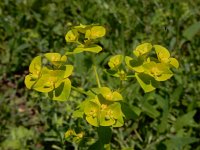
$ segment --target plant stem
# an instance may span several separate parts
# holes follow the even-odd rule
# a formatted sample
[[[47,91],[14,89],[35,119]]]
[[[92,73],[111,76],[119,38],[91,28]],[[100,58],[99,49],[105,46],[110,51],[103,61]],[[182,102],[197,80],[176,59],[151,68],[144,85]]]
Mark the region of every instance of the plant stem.
[[[96,78],[96,79],[99,89],[101,86],[98,74],[96,68],[96,66],[93,66]]]
[[[71,86],[72,89],[82,94],[87,95],[88,95],[88,93],[80,89],[73,86]]]
[[[136,135],[141,142],[143,142],[143,140],[140,135],[135,128],[134,131]]]

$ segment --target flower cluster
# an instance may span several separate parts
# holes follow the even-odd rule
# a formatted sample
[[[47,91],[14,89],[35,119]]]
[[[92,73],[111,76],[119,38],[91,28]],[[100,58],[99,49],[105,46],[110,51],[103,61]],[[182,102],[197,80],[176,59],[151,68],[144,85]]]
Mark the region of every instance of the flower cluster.
[[[62,56],[58,53],[47,53],[43,56],[45,57],[39,56],[35,57],[32,61],[29,67],[29,72],[30,72],[25,78],[25,84],[27,88],[36,90],[36,91],[48,93],[50,97],[54,100],[65,100],[68,98],[71,88],[71,83],[69,79],[68,78],[72,73],[73,69],[73,65],[67,65],[66,63],[67,59],[66,55]]]
[[[67,33],[65,37],[66,41],[78,44],[76,48],[71,52],[67,52],[63,56],[58,53],[47,53],[42,56],[38,56],[33,59],[30,65],[29,70],[30,73],[25,77],[25,84],[28,89],[33,89],[37,91],[47,93],[51,99],[63,101],[68,99],[72,87],[69,78],[73,71],[73,65],[67,64],[67,59],[69,54],[74,54],[86,51],[95,53],[99,53],[102,49],[102,47],[96,44],[97,40],[105,35],[106,31],[103,26],[95,25],[81,25],[75,26],[70,30]],[[135,77],[145,92],[149,92],[153,90],[157,87],[159,82],[167,80],[173,76],[172,68],[179,68],[179,63],[175,58],[171,57],[169,51],[165,48],[159,45],[153,45],[149,43],[143,43],[133,50],[134,57],[119,55],[112,56],[108,62],[109,70],[106,70],[107,73],[115,77],[117,77],[122,81],[130,77]],[[117,91],[113,91],[107,87],[101,87],[100,82],[98,82],[99,88],[94,88],[86,92],[81,92],[89,96],[88,98],[81,103],[78,110],[74,111],[74,116],[77,117],[85,118],[90,125],[97,126],[106,126],[119,127],[124,125],[124,116],[125,112],[122,104],[123,96]],[[66,133],[66,137],[73,135],[74,139],[78,140],[82,138],[82,134],[76,134],[70,131]],[[135,72],[135,74],[128,74],[128,68]],[[98,75],[96,71],[97,82],[99,80]],[[80,91],[76,87],[72,88]],[[122,61],[125,60],[125,63]]]
[[[121,94],[116,91],[112,91],[107,87],[102,87],[100,88],[92,89],[92,92],[91,92],[89,97],[82,103],[77,111],[75,111],[74,116],[79,117],[84,117],[87,121],[89,123],[94,126],[109,126],[118,127],[123,126],[124,123],[123,118],[124,117],[123,113],[121,109],[121,105],[119,101],[123,100],[123,98]]]
[[[102,47],[96,44],[95,44],[98,38],[103,37],[106,33],[106,31],[104,27],[103,26],[93,25],[82,25],[82,24],[78,26],[74,26],[71,30],[70,29],[67,33],[65,37],[66,41],[68,42],[72,42],[78,44],[78,45],[71,53],[81,53],[79,52],[87,51],[97,53],[101,51],[102,49]],[[69,52],[66,54],[70,54]]]
[[[178,61],[174,58],[170,57],[170,55],[169,51],[165,48],[159,45],[153,45],[149,43],[145,43],[135,47],[137,48],[133,51],[133,55],[136,57],[132,58],[128,56],[125,57],[125,61],[127,65],[131,70],[135,71],[135,75],[137,80],[145,92],[149,92],[155,89],[158,85],[159,81],[165,81],[172,77],[173,75],[171,68],[176,68],[180,67]]]

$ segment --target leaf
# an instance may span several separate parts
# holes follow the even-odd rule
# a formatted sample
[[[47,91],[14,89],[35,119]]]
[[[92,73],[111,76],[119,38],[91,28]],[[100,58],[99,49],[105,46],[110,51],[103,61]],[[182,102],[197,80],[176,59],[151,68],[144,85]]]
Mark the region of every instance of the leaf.
[[[87,104],[90,100],[91,99],[87,99],[82,102],[81,103],[78,107],[78,110],[77,110],[73,112],[73,117],[78,118],[78,117],[83,118],[84,114],[84,109],[87,105]]]
[[[121,103],[121,108],[123,113],[127,119],[134,119],[135,120],[141,113],[141,109],[135,106],[131,106],[126,103],[122,102]]]
[[[105,150],[104,147],[104,146],[99,139],[98,141],[97,141],[91,145],[89,146],[88,150]]]
[[[60,86],[56,88],[52,91],[49,93],[48,92],[49,97],[53,100],[64,101],[68,100],[69,94],[70,96],[71,88],[71,82],[67,77],[60,85]]]
[[[156,89],[157,86],[158,88],[158,83],[155,79],[148,75],[143,73],[136,73],[135,76],[138,82],[145,92],[150,92]]]
[[[193,24],[183,31],[183,36],[187,38],[188,40],[192,40],[195,35],[200,31],[200,21],[198,22],[193,23]]]
[[[104,127],[100,126],[97,130],[99,138],[99,140],[102,144],[106,144],[110,143],[110,142],[112,135],[112,131],[110,127]]]
[[[82,45],[76,46],[78,47],[74,49],[73,53],[80,53],[86,51],[95,53],[99,53],[102,49],[102,47],[98,45],[94,44],[90,45],[86,46]]]
[[[170,99],[171,103],[176,102],[180,100],[180,97],[183,91],[183,87],[179,85],[174,91],[171,95]]]
[[[148,99],[144,99],[142,103],[142,109],[145,113],[146,112],[147,115],[155,119],[156,118],[159,116],[160,116],[160,112],[155,109],[157,108],[154,108],[154,106],[150,104],[147,100]]]
[[[196,113],[196,110],[192,110],[194,111],[188,112],[188,113],[183,115],[183,116],[177,118],[176,122],[175,122],[174,126],[176,130],[177,131],[181,129],[182,127],[187,126],[194,126],[196,124],[193,118]]]
[[[80,109],[76,110],[73,112],[73,117],[76,118],[83,118],[84,114],[84,111]]]
[[[162,116],[160,120],[161,120],[161,122],[158,126],[158,131],[161,133],[165,132],[167,130],[168,124],[169,107],[169,106],[168,102],[169,103],[167,99],[165,99],[162,97],[158,95],[156,95],[156,100],[158,104],[162,109],[163,111]]]
[[[182,150],[184,147],[185,146],[198,141],[200,140],[198,138],[190,137],[185,137],[171,136],[169,140],[164,141],[165,146],[166,144],[167,150]]]

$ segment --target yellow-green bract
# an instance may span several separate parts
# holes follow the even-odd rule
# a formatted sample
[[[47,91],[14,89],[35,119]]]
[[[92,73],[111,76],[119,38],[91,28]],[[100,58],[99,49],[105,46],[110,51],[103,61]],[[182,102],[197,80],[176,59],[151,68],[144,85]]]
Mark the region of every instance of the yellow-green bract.
[[[125,61],[128,68],[134,71],[135,71],[135,76],[138,82],[141,86],[145,92],[149,92],[155,89],[158,85],[160,81],[165,81],[172,77],[173,75],[171,68],[176,68],[176,70],[179,66],[178,62],[175,58],[171,57],[169,52],[167,49],[160,45],[153,45],[149,43],[143,43],[135,48],[135,50],[133,50],[133,54],[136,56],[132,58],[132,57],[127,56],[125,57]],[[154,48],[157,57],[153,57],[152,53]]]
[[[67,65],[66,62],[67,58],[66,55],[62,56],[58,53],[47,53],[43,56],[45,57],[39,56],[35,57],[32,61],[29,68],[29,72],[30,72],[25,78],[25,84],[27,88],[36,90],[37,91],[41,92],[48,93],[50,97],[54,100],[59,100],[63,101],[67,99],[70,93],[71,87],[71,82],[68,78],[72,73],[73,69],[73,65]],[[52,66],[42,64],[42,59],[46,59]]]
[[[121,64],[123,60],[123,56],[121,55],[114,55],[116,56],[112,56],[109,61],[108,64],[111,69],[117,69]]]
[[[72,51],[74,52],[68,52],[65,54],[72,54],[79,53],[85,51],[89,52],[98,53],[102,50],[102,47],[96,44],[94,44],[98,41],[96,40],[106,35],[106,30],[103,26],[95,25],[82,25],[82,24],[78,26],[74,26],[71,30],[70,29],[67,33],[65,37],[67,43],[68,42],[73,42],[79,45]]]
[[[119,127],[123,125],[124,124],[124,120],[123,119],[124,115],[121,109],[121,104],[118,102],[124,99],[123,98],[121,94],[119,92],[115,91],[111,91],[111,89],[107,87],[102,87],[100,88],[93,89],[94,93],[89,97],[80,105],[79,110],[76,111],[75,114],[76,117],[85,117],[88,123],[89,123],[94,126],[108,126]]]

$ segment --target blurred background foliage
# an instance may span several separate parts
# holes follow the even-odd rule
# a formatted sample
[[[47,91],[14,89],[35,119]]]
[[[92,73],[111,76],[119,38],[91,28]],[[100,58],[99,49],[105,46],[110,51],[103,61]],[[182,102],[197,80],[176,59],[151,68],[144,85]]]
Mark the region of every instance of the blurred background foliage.
[[[103,85],[108,85],[116,89],[119,84],[117,80],[106,75],[103,70],[106,65],[110,55],[117,54],[132,55],[132,51],[139,43],[146,42],[151,42],[154,44],[160,44],[168,48],[171,52],[173,57],[177,58],[180,63],[180,68],[172,79],[162,84],[159,89],[148,94],[144,94],[139,85],[131,80],[129,85],[122,94],[126,97],[125,101],[131,105],[132,110],[129,110],[131,114],[126,122],[124,127],[113,129],[112,144],[112,149],[135,150],[190,150],[188,149],[200,150],[200,81],[200,32],[200,1],[196,0],[124,0],[8,0],[0,0],[0,99],[0,149],[5,150],[21,150],[30,149],[34,150],[53,149],[78,149],[78,144],[64,141],[64,133],[69,129],[75,129],[77,132],[84,131],[85,135],[81,144],[83,149],[95,142],[97,138],[96,129],[87,124],[84,120],[74,119],[71,114],[77,106],[85,97],[74,91],[72,91],[69,101],[63,102],[58,102],[52,101],[42,94],[25,89],[24,78],[28,71],[28,67],[31,61],[36,56],[48,52],[59,52],[63,54],[67,51],[72,50],[73,46],[65,42],[64,36],[69,29],[73,25],[97,23],[106,27],[107,31],[106,37],[102,39],[100,43],[103,47],[104,51],[96,55],[88,53],[78,54],[69,58],[69,61],[74,64],[76,74],[72,75],[72,81],[73,85],[86,89],[96,86],[95,77],[91,68],[91,64],[95,59],[95,64],[99,67],[98,71]]]

